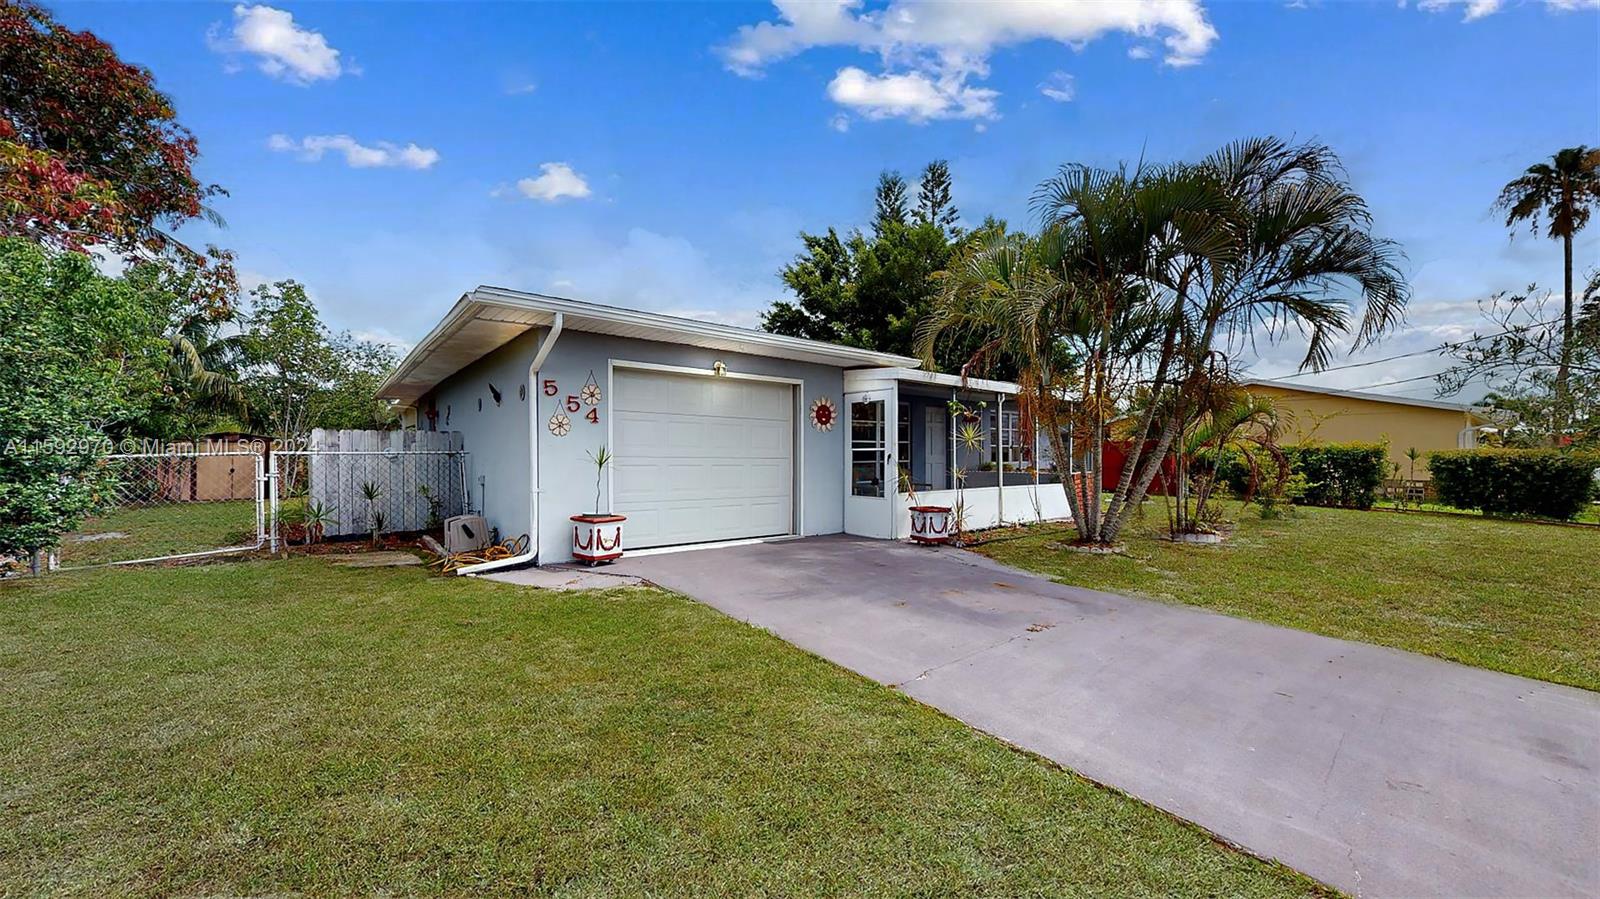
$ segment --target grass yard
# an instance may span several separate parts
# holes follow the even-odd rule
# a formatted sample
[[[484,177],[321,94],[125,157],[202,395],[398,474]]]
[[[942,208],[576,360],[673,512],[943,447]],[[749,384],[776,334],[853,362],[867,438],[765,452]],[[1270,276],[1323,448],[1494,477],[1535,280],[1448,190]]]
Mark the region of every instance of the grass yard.
[[[319,558],[170,568],[108,569],[0,585],[0,894],[192,894],[931,895],[1309,895],[1322,888],[1286,869],[1237,852],[1145,805],[1092,784],[692,601],[654,589],[560,595],[407,569],[338,570]]]
[[[1376,643],[1548,681],[1600,690],[1600,583],[1594,578],[1600,559],[1600,530],[1491,519],[1303,508],[1292,518],[1264,522],[1251,510],[1239,515],[1239,531],[1222,546],[1177,545],[1158,537],[1166,528],[1159,504],[1149,504],[1146,521],[1129,529],[1127,556],[1097,557],[1050,548],[1075,534],[1054,525],[1025,529],[1018,538],[988,543],[979,550],[997,560],[1075,585],[1206,607],[1216,611],[1348,639]]]
[[[247,500],[171,503],[148,506],[120,508],[106,515],[88,520],[73,534],[64,538],[60,550],[61,564],[69,568],[254,544],[256,532],[256,508],[254,500]]]

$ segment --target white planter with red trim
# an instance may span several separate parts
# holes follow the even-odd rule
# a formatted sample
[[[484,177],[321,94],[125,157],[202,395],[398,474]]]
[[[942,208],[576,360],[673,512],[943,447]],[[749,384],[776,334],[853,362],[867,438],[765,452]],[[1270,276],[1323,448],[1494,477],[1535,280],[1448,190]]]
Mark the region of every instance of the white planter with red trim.
[[[911,521],[910,538],[915,542],[933,545],[950,543],[951,537],[951,508],[943,506],[919,505],[910,507]]]
[[[598,515],[584,514],[569,517],[573,523],[573,537],[572,554],[576,560],[592,566],[620,558],[623,554],[623,527],[626,517],[621,515]]]

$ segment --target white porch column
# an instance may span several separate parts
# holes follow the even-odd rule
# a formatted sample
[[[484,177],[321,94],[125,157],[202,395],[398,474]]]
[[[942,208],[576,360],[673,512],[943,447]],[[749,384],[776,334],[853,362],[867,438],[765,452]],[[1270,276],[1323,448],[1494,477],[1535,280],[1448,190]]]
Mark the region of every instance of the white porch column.
[[[1005,525],[1004,510],[1004,485],[1005,455],[1003,414],[1004,410],[1004,393],[997,393],[996,434],[997,469],[998,486],[997,495],[997,523],[1000,527]]]

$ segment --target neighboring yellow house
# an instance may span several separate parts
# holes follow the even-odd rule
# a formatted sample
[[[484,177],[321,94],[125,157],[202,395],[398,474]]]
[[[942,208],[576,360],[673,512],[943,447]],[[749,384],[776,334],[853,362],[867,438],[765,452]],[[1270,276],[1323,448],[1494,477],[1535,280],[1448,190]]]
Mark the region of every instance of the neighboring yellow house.
[[[1334,443],[1355,441],[1386,442],[1399,478],[1411,477],[1411,464],[1405,454],[1412,446],[1424,455],[1415,465],[1415,478],[1430,479],[1425,456],[1427,452],[1477,447],[1480,430],[1490,425],[1490,420],[1477,412],[1469,404],[1341,390],[1279,381],[1257,379],[1244,381],[1244,386],[1253,394],[1269,397],[1277,403],[1281,415],[1281,443]]]

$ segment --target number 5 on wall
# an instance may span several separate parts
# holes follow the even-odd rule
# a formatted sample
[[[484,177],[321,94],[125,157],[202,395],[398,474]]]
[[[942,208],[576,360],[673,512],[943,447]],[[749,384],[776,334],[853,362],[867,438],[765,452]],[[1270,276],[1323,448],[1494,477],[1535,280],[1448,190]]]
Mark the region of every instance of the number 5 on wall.
[[[555,396],[558,392],[557,382],[552,379],[545,379],[542,384],[543,393],[547,396]]]
[[[574,413],[579,412],[581,408],[581,403],[578,397],[574,395],[567,395],[565,402],[567,410]]]

